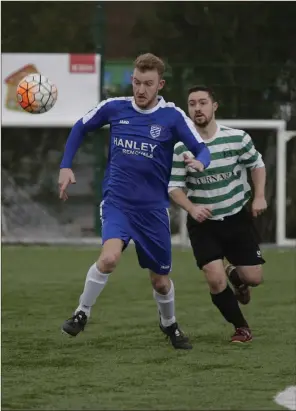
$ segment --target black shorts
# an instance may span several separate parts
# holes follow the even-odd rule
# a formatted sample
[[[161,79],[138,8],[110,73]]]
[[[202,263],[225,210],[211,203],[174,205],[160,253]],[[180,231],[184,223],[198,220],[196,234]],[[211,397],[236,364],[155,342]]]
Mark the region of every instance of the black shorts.
[[[254,224],[252,215],[245,207],[239,212],[233,216],[225,217],[222,221],[212,220],[206,220],[200,224],[189,215],[187,219],[187,227],[192,248],[197,264],[200,269],[205,265],[215,260],[226,258],[229,262],[235,266],[251,266],[264,264],[265,260],[262,257],[259,245],[259,236]]]

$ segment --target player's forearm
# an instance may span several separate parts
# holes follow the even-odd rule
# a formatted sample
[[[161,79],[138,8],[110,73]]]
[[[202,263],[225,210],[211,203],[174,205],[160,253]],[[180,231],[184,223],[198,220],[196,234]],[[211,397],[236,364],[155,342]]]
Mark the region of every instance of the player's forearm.
[[[65,146],[63,158],[61,162],[60,168],[72,168],[72,162],[74,158],[76,153],[82,142],[85,134],[85,129],[84,125],[80,119],[73,127],[70,133]]]
[[[265,195],[266,174],[266,170],[265,167],[261,167],[259,168],[255,168],[251,170],[251,176],[254,187],[254,194],[255,198],[262,197],[266,196]]]
[[[186,211],[189,213],[193,205],[191,201],[189,200],[184,192],[181,188],[177,188],[171,187],[173,188],[169,188],[169,195],[174,202]]]

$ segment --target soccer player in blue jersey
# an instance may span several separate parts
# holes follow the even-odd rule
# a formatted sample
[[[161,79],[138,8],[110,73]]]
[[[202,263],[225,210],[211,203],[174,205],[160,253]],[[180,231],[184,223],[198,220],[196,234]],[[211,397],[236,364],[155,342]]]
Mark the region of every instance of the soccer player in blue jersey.
[[[201,171],[210,164],[210,153],[191,121],[184,112],[172,103],[167,103],[158,94],[165,84],[163,77],[165,68],[162,60],[151,53],[139,56],[136,60],[132,77],[133,97],[127,98],[113,98],[103,101],[75,124],[68,138],[60,168],[59,184],[60,198],[64,200],[68,198],[66,190],[68,185],[76,182],[72,167],[72,161],[84,137],[89,131],[110,124],[110,144],[108,160],[103,186],[103,201],[101,207],[102,231],[102,249],[98,260],[90,267],[86,277],[85,286],[74,315],[63,324],[62,331],[74,337],[84,329],[90,314],[91,308],[107,283],[109,276],[118,264],[120,257],[130,240],[134,241],[140,267],[149,270],[155,300],[159,311],[161,331],[169,337],[174,348],[181,349],[192,349],[191,344],[176,322],[175,311],[174,285],[168,275],[171,269],[171,247],[170,224],[168,211],[169,203],[168,190],[174,146],[178,141],[182,141],[195,156],[191,166]]]

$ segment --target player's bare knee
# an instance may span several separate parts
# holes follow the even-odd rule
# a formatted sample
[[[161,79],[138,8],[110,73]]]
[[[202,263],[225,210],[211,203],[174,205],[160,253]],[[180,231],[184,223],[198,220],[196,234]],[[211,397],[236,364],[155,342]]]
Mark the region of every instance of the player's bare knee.
[[[250,274],[248,280],[250,286],[255,287],[259,285],[263,282],[263,270],[261,265],[257,265],[259,266],[254,266],[250,272]]]
[[[150,272],[151,282],[154,289],[157,293],[165,295],[166,294],[169,292],[171,285],[171,283],[169,277],[166,275],[162,275],[151,273]]]
[[[237,267],[237,270],[242,277],[249,286],[255,287],[259,285],[263,282],[263,270],[261,265],[257,265],[255,266],[249,266]]]
[[[97,262],[97,266],[100,272],[105,273],[109,273],[113,272],[117,265],[119,261],[121,253],[117,251],[111,252],[113,251],[109,251],[105,253],[102,253]]]
[[[207,280],[209,287],[211,293],[213,294],[217,294],[221,292],[225,289],[227,285],[226,280],[218,279],[216,280],[210,280],[212,281]]]
[[[221,292],[226,288],[227,284],[226,278],[225,278],[223,274],[222,275],[218,275],[215,277],[210,276],[206,276],[206,279],[209,286],[210,292],[213,294],[217,294]]]
[[[123,244],[122,240],[118,239],[108,239],[103,245],[102,251],[100,256],[97,262],[97,266],[100,272],[105,273],[109,273],[113,272],[117,265],[120,259],[122,251]]]
[[[206,280],[209,286],[210,290],[211,293],[216,294],[223,291],[226,288],[227,284],[226,274],[225,273],[222,261],[219,260],[212,262],[203,266],[203,271],[205,275]]]

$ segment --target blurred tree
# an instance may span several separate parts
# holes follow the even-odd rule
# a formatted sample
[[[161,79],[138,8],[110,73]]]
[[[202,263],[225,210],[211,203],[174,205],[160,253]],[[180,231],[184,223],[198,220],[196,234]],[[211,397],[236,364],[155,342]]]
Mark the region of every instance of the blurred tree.
[[[112,56],[116,57],[118,47],[123,44],[117,55],[123,56],[123,50],[129,54],[134,47],[135,53],[151,51],[164,57],[168,63],[167,84],[164,96],[186,109],[186,89],[192,84],[205,83],[216,89],[220,104],[218,117],[229,118],[283,118],[290,121],[291,127],[296,123],[296,34],[295,30],[296,10],[293,2],[179,2],[147,2],[143,3],[125,2],[126,14],[121,13],[118,1],[108,4],[107,28],[110,38],[108,44],[113,46]],[[92,53],[95,49],[95,39],[92,22],[95,14],[96,2],[20,2],[2,2],[2,52],[55,52]],[[62,149],[68,133],[68,129],[13,129],[3,128],[2,133],[2,164],[16,175],[21,167],[26,171],[27,181],[33,185],[37,181],[43,184],[47,193],[49,184],[42,176],[48,175],[51,167],[56,167],[49,159],[50,152],[58,156]],[[269,211],[261,221],[265,240],[271,240],[275,225],[274,213],[275,183],[275,140],[273,136],[261,138],[263,133],[252,132],[257,146],[264,155],[269,175],[267,196],[271,203]],[[293,180],[296,144],[292,141],[289,145],[288,168],[288,186],[292,204],[296,204],[295,177]],[[296,230],[295,213],[290,205],[289,210],[289,225],[295,238]],[[130,36],[130,24],[138,15],[138,19]],[[130,94],[130,88],[123,89],[114,94]],[[125,15],[130,19],[129,24],[120,22]],[[86,144],[83,151],[92,150],[92,144]],[[22,144],[18,144],[21,132]],[[52,168],[51,174],[58,169]],[[121,24],[120,30],[115,28]]]
[[[65,2],[28,2],[19,1],[17,2],[3,2],[2,7],[2,52],[45,52],[66,53],[70,52],[77,53],[92,53],[94,50],[94,41],[91,29],[91,23],[93,19],[96,2],[77,2],[73,1]]]
[[[156,2],[150,16],[143,16],[135,25],[133,33],[135,37],[137,53],[149,50],[164,57],[168,62],[173,81],[169,82],[167,92],[181,105],[185,107],[186,87],[195,83],[206,83],[213,86],[221,100],[220,115],[229,118],[264,118],[273,114],[275,108],[267,101],[275,90],[277,77],[285,64],[295,53],[293,45],[296,40],[295,29],[296,9],[292,3],[286,3],[284,8],[281,3],[247,2],[240,3],[226,2],[181,2]]]
[[[251,119],[280,118],[287,120],[295,110],[295,97],[296,55],[295,51],[296,37],[295,27],[296,9],[293,3],[266,2],[155,2],[149,15],[142,16],[135,25],[133,32],[136,42],[136,52],[153,52],[163,57],[168,63],[167,85],[163,96],[186,109],[186,94],[188,87],[194,84],[206,84],[213,87],[217,94],[220,105],[217,118],[247,118]],[[251,131],[257,146],[264,155],[268,174],[267,197],[271,204],[268,211],[260,221],[261,229],[265,241],[273,241],[275,229],[275,158],[276,149],[274,136],[266,136],[260,139],[258,133]],[[293,170],[289,159],[288,166],[288,178],[291,182]],[[296,205],[296,190],[293,201]],[[296,238],[296,229],[292,235]]]

